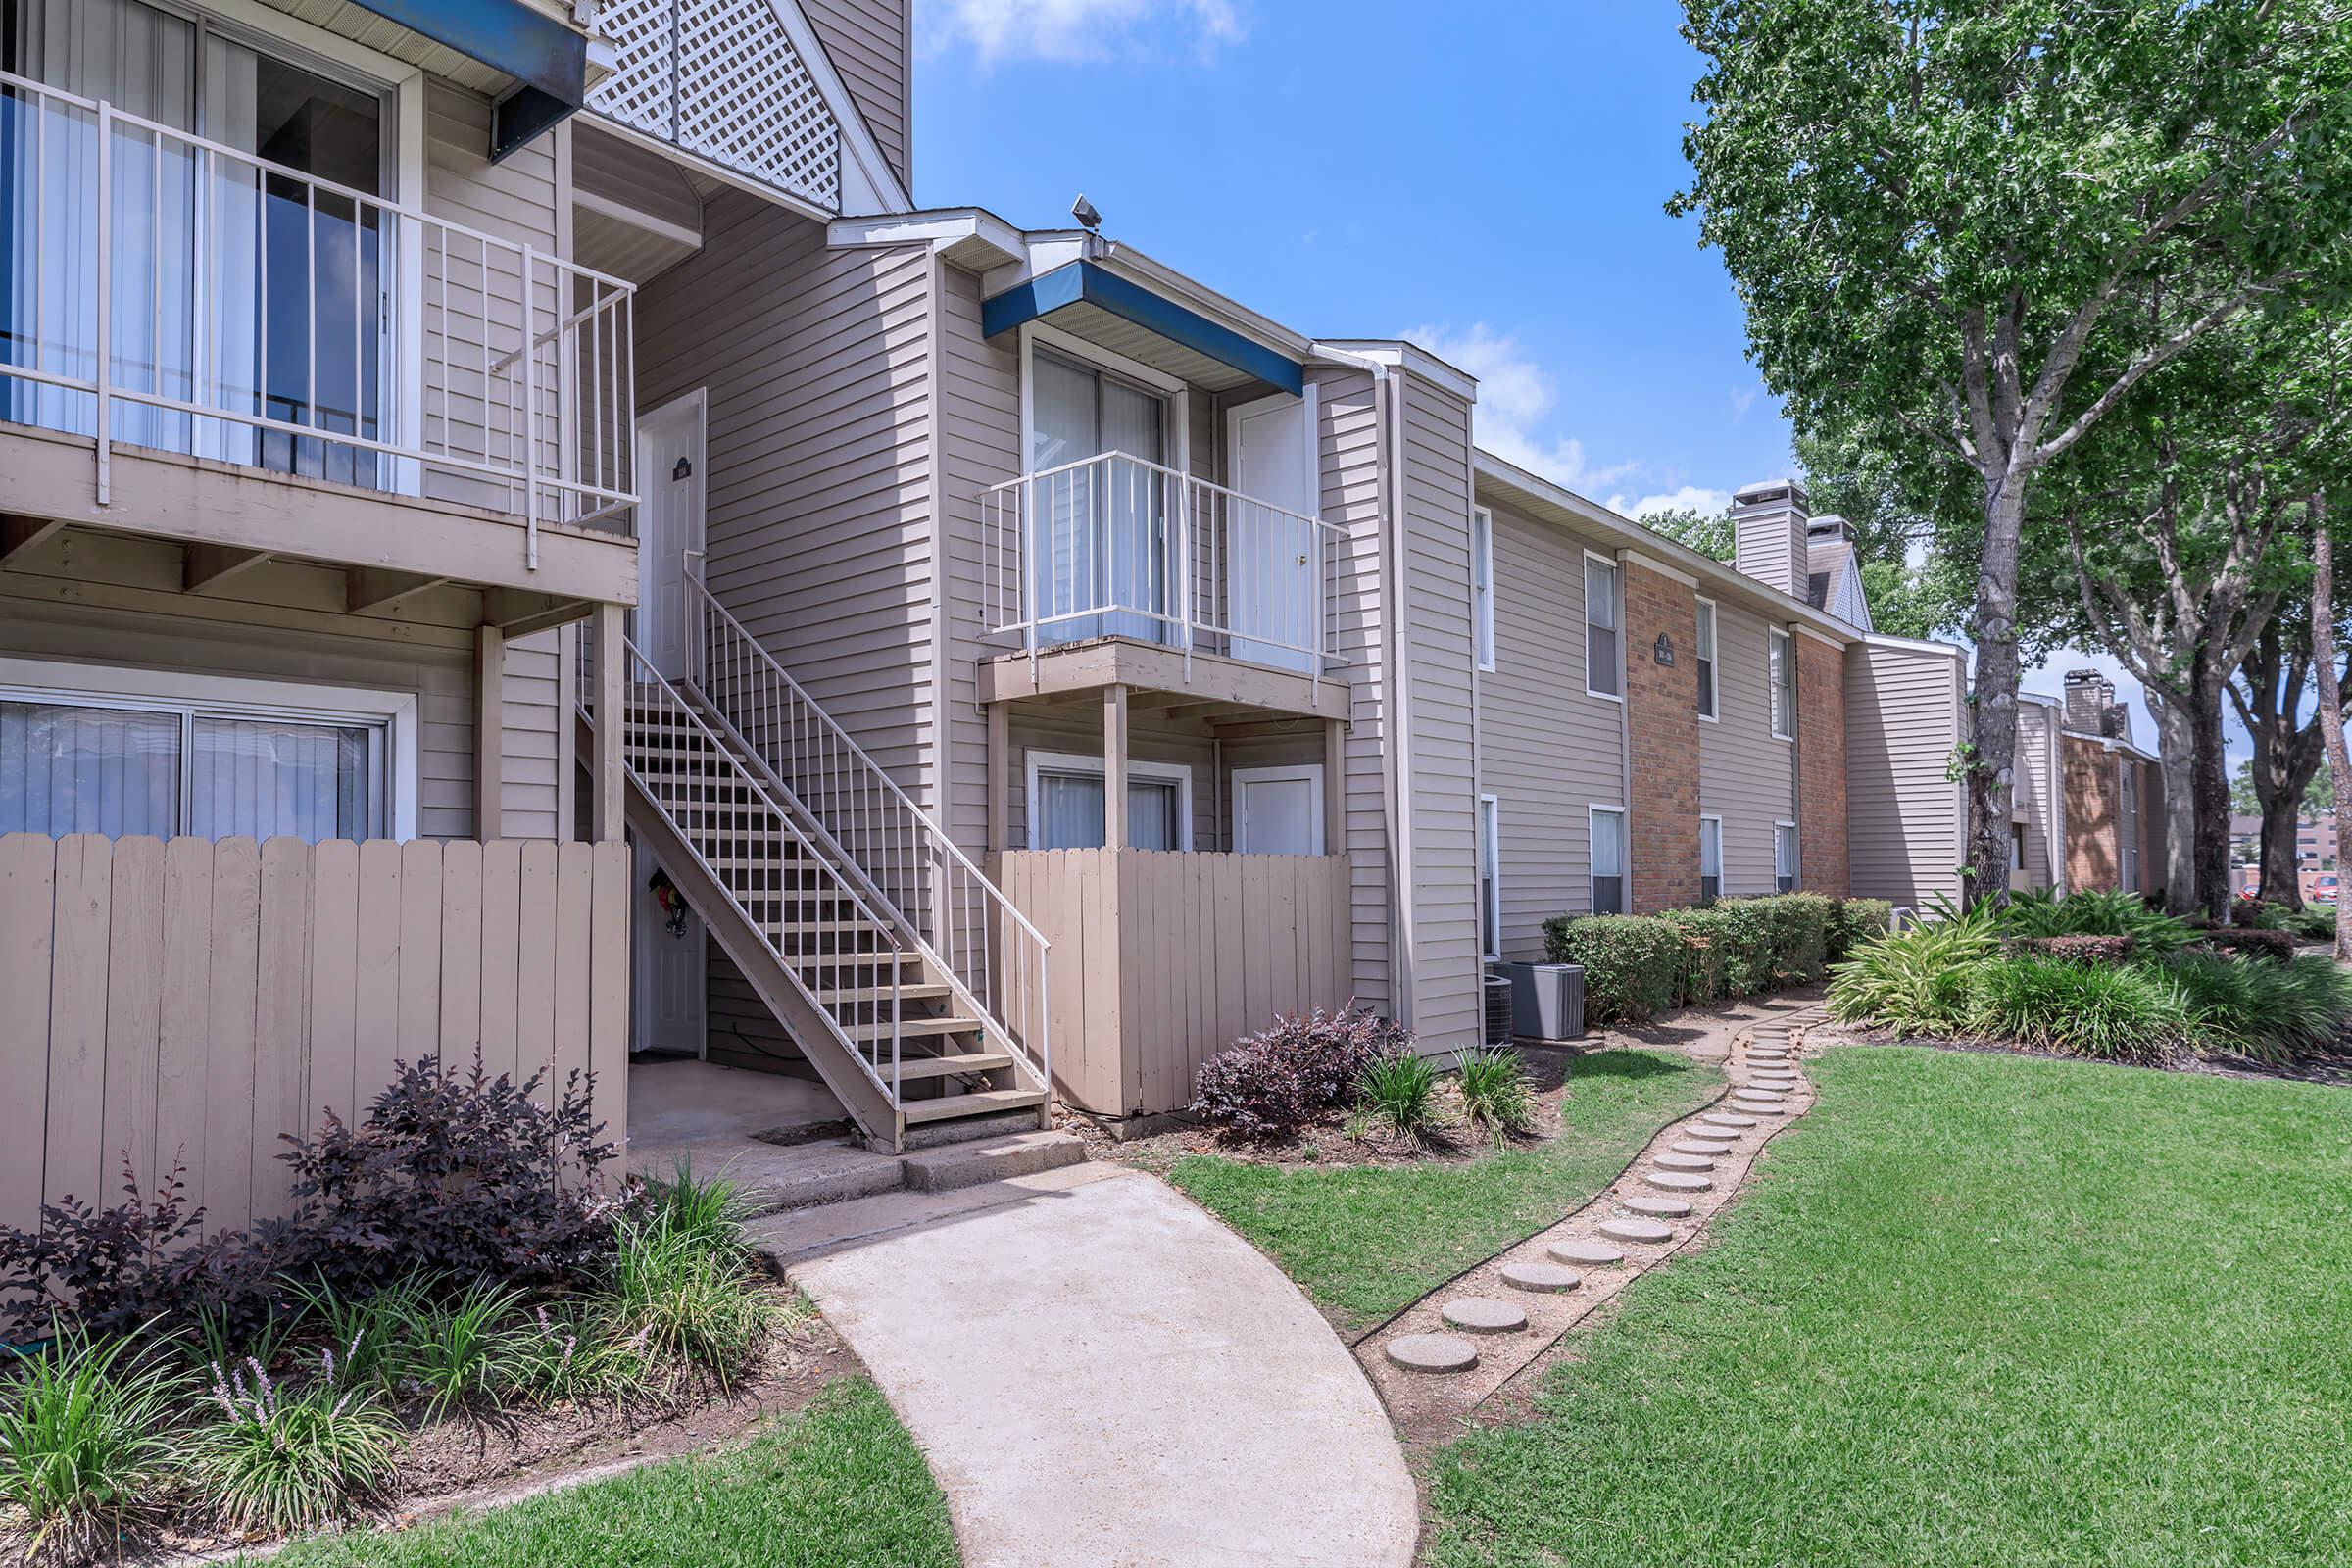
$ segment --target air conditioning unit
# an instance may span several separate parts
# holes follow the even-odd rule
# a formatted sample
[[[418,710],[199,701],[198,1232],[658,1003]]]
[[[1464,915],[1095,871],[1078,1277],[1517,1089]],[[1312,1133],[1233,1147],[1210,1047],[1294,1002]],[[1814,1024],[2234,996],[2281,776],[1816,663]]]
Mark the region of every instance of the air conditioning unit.
[[[1578,1039],[1584,1034],[1584,969],[1576,964],[1508,963],[1501,966],[1512,992],[1512,1033],[1519,1038],[1549,1041]]]
[[[1484,1042],[1490,1046],[1509,1044],[1514,1032],[1514,990],[1512,982],[1506,975],[1491,974],[1486,976],[1484,984]]]

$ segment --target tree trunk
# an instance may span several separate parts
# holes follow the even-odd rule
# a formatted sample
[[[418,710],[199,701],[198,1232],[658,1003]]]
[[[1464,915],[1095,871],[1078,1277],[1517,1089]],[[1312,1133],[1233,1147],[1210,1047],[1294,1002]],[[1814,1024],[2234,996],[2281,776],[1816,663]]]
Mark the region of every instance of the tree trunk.
[[[2221,680],[2208,654],[2201,650],[2192,666],[2190,719],[2194,736],[2192,785],[2194,904],[2220,925],[2229,923],[2231,896],[2229,880],[2229,838],[2230,805],[2222,710]]]
[[[2300,909],[2302,903],[2296,849],[2300,791],[2282,797],[2268,789],[2261,789],[2260,852],[2258,864],[2260,897]]]
[[[2024,497],[2024,478],[2006,475],[1987,481],[1984,502],[1984,536],[1977,587],[1972,753],[1967,772],[1968,833],[1964,902],[1971,906],[1987,900],[1997,906],[2007,901],[2012,843],[2012,817],[2020,664],[2015,606]]]
[[[2183,916],[2196,907],[2194,857],[2195,818],[2194,796],[2195,757],[2194,726],[2181,707],[2147,687],[2147,700],[2158,725],[2160,766],[2164,782],[2166,828],[2163,895],[2166,912]]]
[[[2314,664],[2319,686],[2319,719],[2330,767],[2337,824],[2352,823],[2352,760],[2347,758],[2339,684],[2336,672],[2330,539],[2324,496],[2314,495],[2309,504],[2314,532],[2315,577],[2312,596],[2312,632]],[[2352,959],[2352,897],[2346,897],[2339,881],[2334,956],[2339,960]],[[2339,876],[2344,848],[2338,844]]]

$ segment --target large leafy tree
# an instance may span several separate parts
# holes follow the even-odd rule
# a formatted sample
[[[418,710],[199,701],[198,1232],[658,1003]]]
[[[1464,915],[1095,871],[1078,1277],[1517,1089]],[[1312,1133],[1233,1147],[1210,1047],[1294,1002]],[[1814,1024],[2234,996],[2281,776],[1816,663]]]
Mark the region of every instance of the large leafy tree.
[[[1800,429],[1857,429],[1907,466],[1957,465],[1974,490],[1981,531],[1968,631],[1976,647],[1975,745],[1968,772],[1971,892],[1997,899],[2006,885],[2020,666],[2020,552],[2037,482],[2086,441],[2138,385],[2238,313],[2335,282],[2352,218],[2352,31],[2335,0],[2035,0],[1959,5],[1934,0],[1686,0],[1685,34],[1707,62],[1693,95],[1705,115],[1685,136],[1694,180],[1669,207],[1700,216],[1702,242],[1719,247],[1747,307],[1751,354]]]

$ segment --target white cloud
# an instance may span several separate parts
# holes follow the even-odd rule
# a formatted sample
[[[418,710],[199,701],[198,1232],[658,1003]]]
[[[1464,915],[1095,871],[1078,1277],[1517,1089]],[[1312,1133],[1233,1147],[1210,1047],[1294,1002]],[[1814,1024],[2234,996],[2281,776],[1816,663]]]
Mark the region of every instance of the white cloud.
[[[1589,462],[1581,442],[1571,437],[1544,434],[1541,429],[1556,401],[1553,380],[1509,334],[1497,333],[1485,322],[1474,322],[1464,333],[1426,324],[1399,334],[1479,379],[1473,435],[1479,446],[1512,464],[1567,487],[1588,494],[1632,477],[1643,467],[1638,461],[1596,466]]]
[[[1730,405],[1734,420],[1738,421],[1745,416],[1754,403],[1761,389],[1753,385],[1734,389],[1730,395]]]
[[[1240,42],[1248,28],[1236,0],[921,0],[920,33],[927,48],[935,50],[958,43],[967,44],[983,64],[1025,58],[1064,63],[1094,61],[1127,53],[1170,47],[1207,59],[1224,45]]]
[[[1720,514],[1729,508],[1733,497],[1729,492],[1697,486],[1684,485],[1670,492],[1644,495],[1636,499],[1620,493],[1610,496],[1605,505],[1624,515],[1639,518],[1660,513],[1687,510],[1706,514]]]

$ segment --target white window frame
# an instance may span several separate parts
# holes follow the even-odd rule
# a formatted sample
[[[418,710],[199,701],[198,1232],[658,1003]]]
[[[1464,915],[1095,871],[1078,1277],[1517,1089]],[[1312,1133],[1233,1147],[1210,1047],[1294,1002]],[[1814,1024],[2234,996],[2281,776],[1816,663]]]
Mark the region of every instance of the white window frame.
[[[1234,811],[1233,844],[1237,853],[1255,853],[1240,851],[1245,821],[1243,804],[1247,798],[1244,785],[1254,782],[1300,781],[1311,785],[1311,836],[1317,848],[1307,853],[1321,854],[1328,841],[1324,811],[1325,790],[1325,771],[1322,763],[1298,763],[1231,769],[1229,786]],[[1130,762],[1130,772],[1135,771],[1138,764]]]
[[[1782,818],[1774,823],[1775,893],[1798,891],[1801,887],[1801,842],[1796,821]],[[1782,830],[1787,830],[1789,858],[1787,875],[1788,886],[1785,889],[1780,886],[1782,875],[1780,852]]]
[[[1716,899],[1723,897],[1723,818],[1721,814],[1702,812],[1698,819],[1700,825],[1699,844],[1699,861],[1700,895],[1705,898],[1707,828],[1711,824],[1714,830]]]
[[[1719,674],[1721,638],[1721,618],[1716,601],[1699,595],[1695,600],[1693,662],[1702,702],[1696,714],[1700,722],[1719,723],[1721,710]],[[1709,650],[1702,655],[1701,646]]]
[[[1485,960],[1499,960],[1501,925],[1499,855],[1499,805],[1497,796],[1489,792],[1479,795],[1478,847],[1481,878],[1484,884],[1482,903],[1486,931],[1494,937],[1492,943],[1483,943]]]
[[[1480,672],[1494,672],[1496,668],[1494,553],[1494,514],[1490,508],[1474,508],[1471,536],[1471,577],[1475,663]]]
[[[1794,646],[1792,633],[1779,627],[1768,627],[1766,667],[1768,727],[1774,739],[1790,742],[1794,740],[1795,707],[1797,699],[1793,660]],[[1782,679],[1775,680],[1773,654],[1779,651]],[[1787,694],[1785,704],[1781,699],[1784,688]]]
[[[1596,895],[1596,857],[1592,851],[1596,838],[1592,827],[1595,818],[1603,815],[1616,817],[1619,846],[1620,871],[1617,878],[1621,885],[1618,910],[1605,912],[1630,913],[1631,845],[1626,823],[1627,811],[1622,805],[1592,803],[1588,807],[1588,912],[1601,913]]]
[[[228,677],[189,672],[0,657],[0,695],[12,700],[78,702],[95,706],[194,705],[209,710],[259,717],[379,725],[384,731],[385,834],[394,842],[417,838],[419,745],[418,698],[413,693],[283,681],[263,677]]]
[[[1594,699],[1618,703],[1624,703],[1625,670],[1627,658],[1622,563],[1612,557],[1586,548],[1583,553],[1584,564],[1580,590],[1584,596],[1583,611],[1586,695]],[[1613,692],[1593,689],[1592,678],[1592,616],[1590,564],[1597,563],[1606,567],[1611,577],[1617,655],[1613,674],[1617,690]]]
[[[1029,848],[1037,849],[1039,786],[1041,770],[1070,773],[1088,773],[1104,777],[1107,792],[1107,768],[1105,760],[1100,756],[1032,751],[1025,758],[1026,806],[1024,839]],[[1125,770],[1130,777],[1173,780],[1178,786],[1178,851],[1193,850],[1193,771],[1188,764],[1128,760]]]

